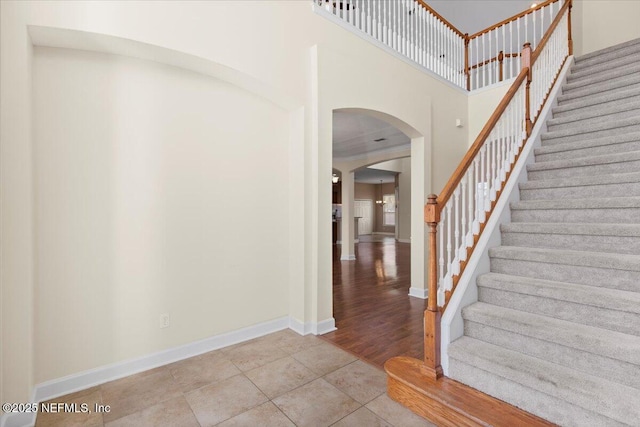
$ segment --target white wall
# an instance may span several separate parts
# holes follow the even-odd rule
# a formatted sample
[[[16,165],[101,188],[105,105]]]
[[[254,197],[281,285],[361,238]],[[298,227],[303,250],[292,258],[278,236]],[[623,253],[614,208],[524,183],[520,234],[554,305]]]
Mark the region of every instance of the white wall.
[[[505,81],[470,93],[468,99],[468,116],[467,123],[469,139],[469,146],[471,146],[491,116],[511,85],[513,81]]]
[[[37,48],[34,57],[34,140],[37,248],[36,265],[35,382],[40,382],[111,363],[143,355],[287,315],[288,221],[288,168],[272,167],[274,163],[288,164],[288,115],[276,106],[228,84],[178,68],[118,56],[63,49]],[[160,314],[171,314],[171,327],[159,330]]]
[[[574,42],[574,55],[579,56],[630,40],[640,38],[640,1],[634,0],[575,0],[572,12],[572,30]]]
[[[411,238],[411,162],[410,158],[406,158],[398,160],[401,164],[401,170],[398,176],[398,190],[399,194],[398,207],[398,239],[401,241],[408,242]]]

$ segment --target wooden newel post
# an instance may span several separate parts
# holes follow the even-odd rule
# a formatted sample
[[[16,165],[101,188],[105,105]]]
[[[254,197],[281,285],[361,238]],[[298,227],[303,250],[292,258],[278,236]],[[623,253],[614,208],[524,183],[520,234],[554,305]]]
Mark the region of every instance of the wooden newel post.
[[[470,78],[469,57],[469,49],[470,39],[468,33],[465,33],[465,65],[466,87],[469,92],[470,90]]]
[[[499,81],[503,81],[503,68],[504,52],[502,51],[500,51],[498,56],[499,66]]]
[[[424,345],[425,361],[425,373],[435,379],[439,378],[443,376],[440,353],[440,326],[441,314],[438,308],[437,299],[437,249],[436,244],[437,240],[437,226],[440,219],[440,212],[437,202],[437,195],[431,194],[425,207],[425,222],[427,223],[429,231],[428,238],[428,294],[427,309],[424,314],[424,319],[425,341]]]
[[[572,5],[572,0],[568,0],[569,4],[568,11],[568,53],[569,55],[573,55],[573,49],[572,30],[572,22],[571,15],[572,9],[573,3]]]
[[[530,136],[532,128],[531,116],[530,111],[530,86],[532,79],[531,54],[532,54],[531,46],[532,45],[528,42],[524,44],[521,56],[522,56],[521,64],[524,71],[525,67],[528,71],[526,87],[525,94],[525,127],[527,136]]]

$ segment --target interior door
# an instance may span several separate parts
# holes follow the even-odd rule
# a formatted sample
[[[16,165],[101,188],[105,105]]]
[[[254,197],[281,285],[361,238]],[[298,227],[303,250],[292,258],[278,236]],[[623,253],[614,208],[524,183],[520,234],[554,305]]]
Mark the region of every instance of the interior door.
[[[373,200],[354,200],[354,217],[360,217],[358,224],[358,235],[365,235],[372,234],[373,226]]]

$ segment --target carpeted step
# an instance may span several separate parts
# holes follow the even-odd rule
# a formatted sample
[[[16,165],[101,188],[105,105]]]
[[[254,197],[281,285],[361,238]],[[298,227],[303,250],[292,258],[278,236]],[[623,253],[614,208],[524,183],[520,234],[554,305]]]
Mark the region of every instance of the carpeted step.
[[[589,175],[602,175],[607,174],[630,173],[640,171],[640,151],[631,151],[633,152],[616,153],[572,159],[568,159],[544,162],[537,162],[527,166],[528,176],[529,180],[534,180],[564,178],[568,178]]]
[[[511,222],[560,222],[573,223],[577,222],[586,223],[614,223],[637,224],[640,217],[640,197],[612,197],[606,198],[563,199],[555,200],[525,200],[511,204]]]
[[[613,79],[611,81],[604,83],[581,88],[565,92],[557,98],[560,105],[566,101],[589,97],[596,95],[600,96],[606,93],[614,90],[618,90],[622,91],[628,89],[633,89],[636,85],[640,83],[640,75],[635,74]]]
[[[620,102],[605,104],[598,108],[593,107],[581,110],[574,110],[573,114],[557,118],[551,119],[547,121],[547,130],[550,131],[562,130],[564,126],[581,126],[613,120],[618,120],[630,117],[640,116],[640,97],[630,98],[628,102]]]
[[[614,254],[599,252],[594,252],[508,246],[500,246],[489,249],[491,272],[497,273],[594,286],[598,286],[635,292],[640,292],[640,255]]]
[[[542,162],[593,156],[633,151],[640,151],[640,131],[622,134],[581,141],[577,141],[566,143],[542,146],[534,149],[536,161]]]
[[[640,336],[640,293],[599,287],[494,273],[487,273],[477,278],[479,301],[520,311],[552,317],[558,319],[633,335]],[[633,383],[640,389],[640,374]]]
[[[541,136],[541,142],[543,146],[602,138],[603,137],[611,137],[631,133],[640,132],[640,116],[636,116],[617,120],[613,120],[601,123],[597,123],[579,126],[573,126],[550,132],[543,133]]]
[[[502,239],[502,245],[509,246],[560,249],[569,249],[577,251],[605,252],[627,254],[640,254],[640,222],[636,224],[576,223],[529,223],[520,222],[501,225]]]
[[[640,197],[640,172],[635,173],[586,176],[580,177],[530,181],[519,184],[520,192],[520,199],[524,201],[537,200],[572,199],[625,197],[635,196]]]
[[[482,302],[465,307],[462,312],[462,316],[465,321],[465,336],[473,338],[544,360],[555,363],[602,378],[636,388],[640,391],[640,337],[633,335],[567,321],[544,315],[536,314]],[[538,303],[546,304],[545,299],[539,299]],[[579,364],[573,361],[580,360]]]
[[[623,102],[634,99],[640,96],[640,83],[633,85],[617,89],[612,91],[600,93],[590,96],[585,97],[571,98],[562,102],[559,97],[559,104],[552,109],[553,117],[561,117],[572,114],[578,110],[589,108],[599,108],[608,104],[614,104],[619,102]]]
[[[617,45],[586,54],[576,58],[574,68],[577,71],[599,64],[606,64],[610,62],[623,57],[632,56],[640,52],[640,39],[635,39]]]
[[[638,419],[640,408],[640,396],[636,389],[593,376],[553,363],[468,337],[462,337],[449,345],[448,354],[450,358],[449,367],[449,377],[468,385],[477,388],[516,406],[563,426],[621,426]]]
[[[564,94],[578,89],[585,88],[592,85],[598,85],[607,84],[619,78],[623,78],[640,72],[640,62],[633,62],[633,63],[618,67],[611,67],[607,73],[599,73],[583,76],[583,77],[564,84],[562,88]]]
[[[571,72],[567,77],[567,82],[573,82],[583,78],[609,72],[612,69],[622,68],[626,66],[640,62],[640,44],[637,52],[632,54],[610,60],[603,63],[589,66],[583,66],[575,65],[572,68]]]

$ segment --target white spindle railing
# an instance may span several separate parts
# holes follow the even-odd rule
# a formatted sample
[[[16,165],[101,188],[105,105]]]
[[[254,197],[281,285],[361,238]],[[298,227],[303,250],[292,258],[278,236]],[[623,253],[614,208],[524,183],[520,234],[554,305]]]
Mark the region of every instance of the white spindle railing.
[[[367,34],[378,42],[385,45],[414,62],[460,87],[466,88],[465,63],[465,36],[420,1],[416,0],[395,0],[391,1],[369,0],[312,0],[321,10],[327,12],[334,17]]]
[[[553,83],[563,64],[565,58],[569,55],[568,38],[568,10],[561,17],[559,23],[540,52],[535,52],[533,60],[532,73],[536,78],[532,80],[530,90],[530,119],[533,124],[536,121]]]
[[[520,48],[525,41],[530,42],[533,50],[537,47],[550,25],[553,21],[563,3],[558,0],[553,0],[541,4],[535,8],[525,13],[504,21],[497,26],[479,32],[469,37],[469,68],[470,90],[476,89],[516,77],[521,68]]]
[[[439,207],[441,214],[437,230],[439,237],[437,248],[438,269],[439,273],[437,287],[437,303],[440,308],[445,304],[445,292],[453,290],[453,277],[459,275],[461,262],[467,260],[467,249],[474,245],[474,235],[479,234],[481,225],[487,220],[487,215],[503,186],[514,161],[527,137],[525,126],[526,113],[525,108],[526,73],[523,74],[514,90],[513,96],[488,135],[479,151],[470,163],[463,176],[453,190],[452,196]]]

